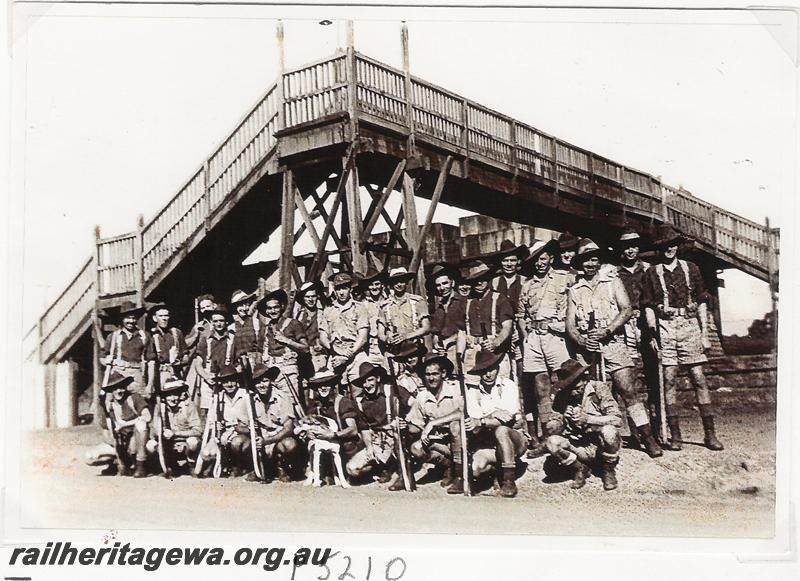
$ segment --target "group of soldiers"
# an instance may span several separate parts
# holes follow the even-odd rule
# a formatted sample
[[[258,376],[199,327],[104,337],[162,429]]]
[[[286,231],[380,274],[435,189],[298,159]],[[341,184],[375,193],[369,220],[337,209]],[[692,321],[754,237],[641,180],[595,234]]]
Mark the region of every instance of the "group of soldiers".
[[[438,264],[428,274],[434,296],[430,303],[410,290],[416,274],[402,267],[364,273],[336,272],[326,282],[307,281],[290,296],[280,288],[263,294],[235,291],[226,306],[208,294],[195,299],[196,323],[187,334],[170,324],[170,306],[160,303],[146,310],[129,303],[118,311],[119,328],[108,335],[102,348],[105,376],[96,407],[105,442],[86,453],[90,465],[106,465],[104,472],[143,477],[160,468],[168,477],[187,472],[198,477],[243,477],[251,481],[292,481],[312,472],[307,453],[312,442],[325,443],[331,453],[320,467],[322,483],[334,483],[334,459],[343,464],[349,483],[377,480],[392,490],[415,490],[414,474],[423,466],[450,494],[469,494],[477,483],[496,477],[496,492],[503,497],[517,496],[516,480],[526,459],[547,455],[545,469],[572,479],[572,488],[581,488],[594,468],[601,476],[604,490],[617,488],[616,468],[623,440],[654,458],[682,448],[677,399],[677,372],[684,366],[695,390],[708,450],[724,449],[715,432],[714,413],[703,366],[708,346],[707,294],[697,265],[676,255],[686,239],[666,224],[649,244],[657,260],[651,265],[639,257],[645,243],[637,231],[625,230],[610,250],[567,233],[554,240],[534,240],[530,247],[505,240],[497,251],[456,265]]]

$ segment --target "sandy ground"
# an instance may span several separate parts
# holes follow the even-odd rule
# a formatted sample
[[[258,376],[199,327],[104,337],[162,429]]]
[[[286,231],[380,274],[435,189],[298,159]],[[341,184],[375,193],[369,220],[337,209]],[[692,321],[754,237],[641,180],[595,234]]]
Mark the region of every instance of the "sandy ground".
[[[446,495],[436,482],[421,485],[416,493],[390,492],[376,482],[346,490],[336,487],[313,489],[298,482],[263,484],[230,479],[196,480],[186,476],[170,481],[156,475],[143,479],[99,476],[99,469],[83,465],[84,450],[98,440],[99,430],[91,426],[31,433],[31,464],[24,472],[25,499],[22,526],[114,529],[129,528],[194,530],[350,531],[373,532],[378,522],[383,532],[563,534],[671,536],[770,537],[773,533],[775,478],[775,420],[773,412],[752,410],[717,418],[718,434],[727,449],[714,453],[701,446],[702,430],[698,415],[687,415],[683,422],[684,439],[690,442],[682,452],[666,452],[664,457],[653,461],[640,451],[624,449],[618,471],[620,488],[606,493],[598,477],[592,477],[582,491],[572,491],[568,482],[544,483],[543,459],[533,460],[518,481],[519,495],[516,499],[498,498],[490,488],[471,498]],[[205,510],[197,510],[200,497]],[[156,510],[141,510],[155,504]]]

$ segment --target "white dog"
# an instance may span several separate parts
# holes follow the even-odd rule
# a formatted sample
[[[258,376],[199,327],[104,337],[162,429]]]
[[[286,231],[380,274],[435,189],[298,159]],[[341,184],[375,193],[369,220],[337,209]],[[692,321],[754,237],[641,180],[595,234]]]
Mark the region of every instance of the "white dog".
[[[340,443],[314,438],[314,428],[322,427],[334,431],[338,429],[335,421],[329,418],[317,415],[304,417],[294,431],[295,434],[306,439],[309,455],[311,459],[311,470],[304,484],[319,487],[323,484],[320,472],[320,462],[323,451],[329,453],[332,457],[336,473],[335,482],[345,488],[351,487],[346,477],[340,453]]]

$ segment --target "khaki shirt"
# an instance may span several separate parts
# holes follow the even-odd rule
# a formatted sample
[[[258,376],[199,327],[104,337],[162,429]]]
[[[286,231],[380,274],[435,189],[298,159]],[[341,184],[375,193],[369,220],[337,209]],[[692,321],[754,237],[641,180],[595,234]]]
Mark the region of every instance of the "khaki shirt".
[[[427,302],[419,295],[406,293],[399,299],[393,295],[388,298],[382,303],[379,323],[383,325],[387,332],[396,331],[400,336],[419,330],[422,320],[429,317]]]
[[[595,322],[594,328],[605,328],[616,318],[620,311],[616,298],[614,290],[617,284],[621,284],[615,272],[611,271],[598,272],[592,282],[582,277],[568,291],[569,300],[574,304],[578,329],[582,334],[586,334],[590,327],[589,321],[590,313],[594,312]]]
[[[291,396],[284,391],[272,389],[270,400],[265,404],[263,400],[258,396],[254,397],[255,419],[257,428],[265,435],[270,435],[282,430],[284,425],[287,420],[296,420],[296,415],[291,400]]]
[[[494,412],[501,410],[506,411],[514,415],[520,414],[519,389],[517,383],[507,378],[498,378],[488,392],[483,390],[487,389],[482,383],[477,386],[469,385],[467,392],[467,414],[474,419],[480,419],[492,416]]]
[[[420,389],[417,393],[413,404],[407,416],[407,421],[421,429],[431,420],[441,418],[463,409],[463,401],[458,383],[451,380],[445,380],[437,396],[426,388]]]
[[[167,417],[167,423],[166,427],[172,431],[178,437],[184,438],[193,437],[200,437],[203,429],[197,408],[195,404],[188,400],[182,400],[174,410],[165,404],[164,407]],[[161,428],[161,417],[160,412],[156,415],[154,423],[156,433],[160,432]]]
[[[369,329],[369,320],[367,312],[363,304],[350,299],[346,304],[335,303],[324,310],[319,322],[319,330],[326,333],[328,340],[333,351],[343,355],[343,349],[352,347],[358,337],[359,332],[363,329]]]
[[[524,283],[520,296],[519,305],[517,311],[517,317],[527,321],[542,321],[552,319],[563,323],[566,317],[567,295],[567,290],[575,281],[574,275],[567,271],[562,271],[551,268],[544,277],[533,276]]]

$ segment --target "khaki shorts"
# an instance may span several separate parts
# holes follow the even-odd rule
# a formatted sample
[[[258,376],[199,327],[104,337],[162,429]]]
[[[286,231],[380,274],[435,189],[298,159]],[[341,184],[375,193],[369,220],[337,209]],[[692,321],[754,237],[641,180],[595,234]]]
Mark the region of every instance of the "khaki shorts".
[[[702,343],[702,336],[699,323],[695,317],[685,317],[677,316],[671,319],[659,319],[659,326],[662,354],[662,365],[668,366],[681,365],[691,365],[706,362],[707,360]]]
[[[629,348],[625,343],[623,337],[617,335],[608,343],[603,345],[602,351],[605,362],[605,371],[610,374],[622,369],[629,367],[634,367],[634,362],[629,352]],[[594,353],[586,350],[581,350],[577,355],[577,359],[583,364],[591,364],[594,359]]]
[[[532,330],[527,336],[523,344],[523,371],[533,373],[552,372],[560,368],[563,363],[570,357],[564,338],[551,332],[541,333]]]

